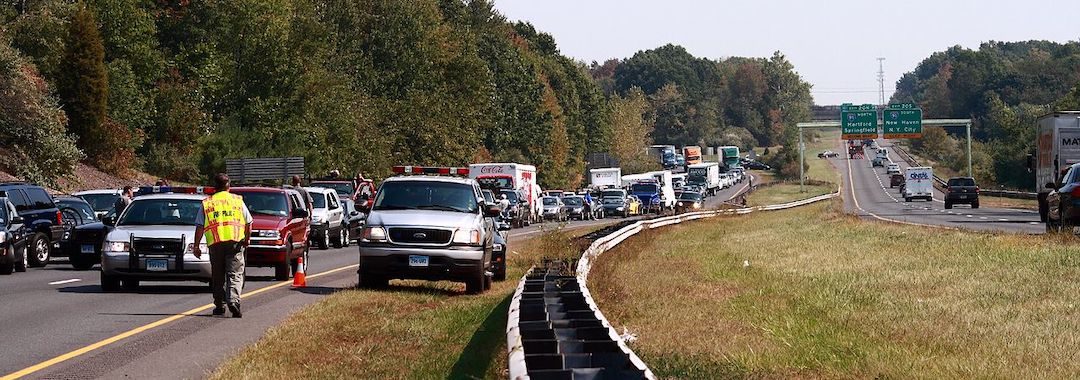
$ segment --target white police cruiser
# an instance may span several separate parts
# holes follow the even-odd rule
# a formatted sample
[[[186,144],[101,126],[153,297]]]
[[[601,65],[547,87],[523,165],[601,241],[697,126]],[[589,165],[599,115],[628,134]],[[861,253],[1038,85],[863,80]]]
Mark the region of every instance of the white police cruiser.
[[[202,211],[202,201],[213,192],[213,188],[191,187],[155,187],[141,187],[135,199],[120,216],[110,216],[103,222],[114,227],[105,237],[102,248],[101,273],[101,286],[104,291],[116,291],[122,286],[126,289],[137,289],[141,280],[168,281],[180,281],[193,280],[209,282],[211,278],[211,268],[208,253],[197,259],[193,254],[194,244],[201,244],[201,252],[208,252],[204,238],[195,236],[196,224]]]

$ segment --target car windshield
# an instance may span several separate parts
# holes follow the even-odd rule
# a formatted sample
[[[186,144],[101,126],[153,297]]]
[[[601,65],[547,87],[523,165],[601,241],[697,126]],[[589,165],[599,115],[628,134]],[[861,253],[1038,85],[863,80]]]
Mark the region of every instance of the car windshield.
[[[583,198],[577,197],[567,197],[562,199],[565,205],[572,206],[579,206],[583,205]]]
[[[117,224],[119,226],[158,225],[188,225],[195,226],[198,217],[202,212],[202,201],[191,199],[136,199],[126,209]]]
[[[974,179],[970,178],[953,178],[948,181],[948,186],[966,186],[971,187],[976,186]]]
[[[502,191],[501,194],[506,196],[509,202],[513,204],[516,204],[519,200],[518,194],[514,191]]]
[[[311,186],[316,187],[320,187],[327,188],[335,190],[340,196],[347,197],[351,197],[355,191],[353,184],[346,182],[320,182],[316,181],[311,183]]]
[[[680,200],[700,201],[702,198],[701,194],[696,192],[683,192],[679,197]]]
[[[554,206],[558,204],[558,200],[556,198],[548,197],[544,197],[543,200],[543,204],[546,206]]]
[[[310,192],[309,193],[312,199],[313,208],[327,208],[327,199],[324,193]]]
[[[78,214],[79,219],[84,223],[96,221],[94,210],[86,203],[69,200],[57,200],[57,204],[64,216],[68,218],[68,214],[73,212]]]
[[[107,211],[113,207],[114,207],[116,201],[120,196],[117,194],[86,194],[78,196],[87,202],[96,211]]]
[[[251,214],[257,214],[284,217],[289,215],[289,211],[285,194],[277,192],[238,192],[234,191],[234,193],[240,195],[243,199]]]
[[[397,210],[416,209],[476,213],[478,209],[477,196],[474,192],[473,187],[468,184],[438,181],[393,181],[384,183],[379,191],[373,210]]]
[[[622,198],[605,198],[601,201],[605,204],[620,204],[624,203],[624,199]]]
[[[631,191],[635,193],[653,193],[657,192],[658,186],[655,184],[635,184],[631,186]]]
[[[609,197],[621,197],[625,196],[625,192],[616,190],[608,190],[602,192],[602,197],[606,198]]]

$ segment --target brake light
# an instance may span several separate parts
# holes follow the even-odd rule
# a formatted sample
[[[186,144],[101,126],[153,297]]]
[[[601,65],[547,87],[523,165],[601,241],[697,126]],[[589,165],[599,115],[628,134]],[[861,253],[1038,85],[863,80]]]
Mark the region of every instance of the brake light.
[[[1075,187],[1070,193],[1072,197],[1076,197],[1080,198],[1080,187]]]
[[[56,213],[56,224],[58,225],[62,225],[63,223],[63,221],[62,212],[58,210]]]
[[[979,193],[980,192],[980,188],[976,186],[975,191],[975,193]]]

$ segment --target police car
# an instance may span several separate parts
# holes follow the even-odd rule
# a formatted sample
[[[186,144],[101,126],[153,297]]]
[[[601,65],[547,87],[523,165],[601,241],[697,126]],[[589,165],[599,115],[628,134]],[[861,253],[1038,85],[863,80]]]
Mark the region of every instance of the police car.
[[[167,281],[183,281],[192,280],[209,282],[211,278],[211,268],[208,253],[199,258],[193,255],[194,244],[200,244],[202,253],[208,252],[204,237],[194,235],[202,208],[202,201],[213,192],[213,188],[191,187],[144,187],[139,189],[136,197],[121,215],[106,218],[105,223],[115,226],[106,236],[102,245],[101,284],[103,291],[114,291],[120,288],[135,289],[142,280]]]

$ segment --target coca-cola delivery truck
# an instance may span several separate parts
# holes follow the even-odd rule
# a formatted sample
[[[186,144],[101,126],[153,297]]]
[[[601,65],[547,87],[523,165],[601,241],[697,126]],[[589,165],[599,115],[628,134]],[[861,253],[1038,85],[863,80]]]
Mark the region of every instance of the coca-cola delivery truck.
[[[535,166],[515,163],[484,163],[480,164],[470,164],[469,169],[469,177],[476,180],[482,188],[501,190],[502,189],[510,189],[519,190],[524,194],[532,212],[533,220],[542,211],[539,199],[542,195],[537,184],[537,174]]]

